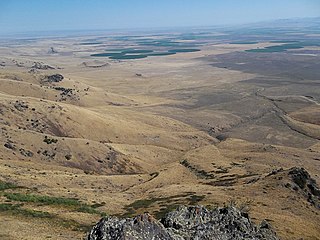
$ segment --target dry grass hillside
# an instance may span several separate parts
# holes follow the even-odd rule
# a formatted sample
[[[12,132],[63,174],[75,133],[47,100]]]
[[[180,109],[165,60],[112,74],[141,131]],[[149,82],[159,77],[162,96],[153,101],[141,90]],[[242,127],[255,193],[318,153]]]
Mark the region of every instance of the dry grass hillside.
[[[0,169],[0,238],[5,240],[18,239],[82,239],[88,229],[104,215],[129,216],[147,211],[159,218],[168,211],[182,204],[200,204],[212,207],[233,203],[248,211],[257,223],[266,218],[274,226],[281,239],[319,239],[319,196],[303,187],[296,189],[289,170],[293,167],[304,167],[315,181],[320,182],[320,150],[319,91],[313,85],[298,89],[298,81],[284,86],[276,80],[286,81],[287,75],[272,76],[262,83],[268,73],[245,69],[240,69],[242,56],[232,55],[253,48],[271,46],[271,42],[263,42],[252,45],[240,44],[206,44],[201,47],[201,51],[135,60],[119,61],[105,58],[94,59],[89,55],[101,50],[78,44],[84,38],[52,39],[39,40],[19,45],[4,44],[0,49]],[[47,50],[52,45],[57,45],[58,53],[49,54]],[[219,65],[223,58],[224,67]],[[309,82],[316,83],[311,77]],[[62,74],[62,80],[56,74]]]

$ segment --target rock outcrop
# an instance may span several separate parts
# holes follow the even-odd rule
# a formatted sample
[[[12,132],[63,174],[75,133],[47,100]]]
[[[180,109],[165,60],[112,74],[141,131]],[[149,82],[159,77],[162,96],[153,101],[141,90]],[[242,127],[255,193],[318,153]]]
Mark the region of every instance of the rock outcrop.
[[[34,62],[33,66],[31,67],[32,69],[47,70],[55,69],[55,68],[49,65],[41,63],[42,62]]]
[[[244,213],[233,207],[218,208],[214,210],[209,210],[202,206],[186,207],[182,206],[175,211],[169,213],[160,221],[156,220],[150,215],[146,213],[138,216],[134,218],[120,219],[116,217],[109,217],[101,219],[99,223],[92,229],[87,238],[87,240],[167,240],[191,240],[195,239],[202,240],[237,240],[248,239],[257,240],[261,239],[268,240],[278,240],[278,238],[270,225],[264,220],[258,227],[251,221],[247,213]]]
[[[291,188],[296,191],[300,191],[305,197],[308,201],[309,202],[317,208],[320,209],[320,189],[317,184],[316,182],[304,168],[299,168],[295,167],[290,169],[288,174],[292,181],[292,183],[287,183],[286,187]]]
[[[59,52],[55,49],[53,48],[55,47],[50,47],[49,51],[48,49],[48,54],[55,54]]]
[[[44,78],[44,82],[54,83],[59,82],[61,82],[64,78],[64,76],[60,74],[55,74],[51,75],[46,76],[45,80]]]

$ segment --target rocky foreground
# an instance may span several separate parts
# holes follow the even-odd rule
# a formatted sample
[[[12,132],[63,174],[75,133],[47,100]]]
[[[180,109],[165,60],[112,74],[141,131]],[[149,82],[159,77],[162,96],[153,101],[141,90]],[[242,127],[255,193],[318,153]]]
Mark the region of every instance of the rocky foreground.
[[[133,218],[121,219],[114,217],[103,218],[91,231],[86,240],[152,240],[185,240],[189,239],[232,240],[249,239],[256,240],[260,239],[269,240],[277,240],[278,238],[270,225],[265,220],[258,226],[251,221],[247,213],[242,212],[236,208],[231,206],[212,210],[207,209],[201,206],[187,207],[183,206],[174,211],[169,213],[160,221],[156,220],[150,215],[146,213]]]
[[[250,219],[248,214],[232,206],[210,210],[202,206],[195,206],[189,207],[181,206],[175,211],[168,213],[160,222],[147,213],[138,216],[134,218],[120,219],[116,217],[109,217],[101,219],[99,223],[92,229],[86,240],[161,240],[241,240],[246,239],[257,240],[261,239],[266,240],[274,240],[279,239],[267,221],[263,221],[260,225],[255,225]],[[288,170],[278,169],[267,175],[267,177],[273,176],[277,179],[289,178],[284,187],[291,189],[297,194],[302,196],[312,205],[318,209],[320,208],[320,190],[316,182],[304,168],[299,168],[295,167]]]

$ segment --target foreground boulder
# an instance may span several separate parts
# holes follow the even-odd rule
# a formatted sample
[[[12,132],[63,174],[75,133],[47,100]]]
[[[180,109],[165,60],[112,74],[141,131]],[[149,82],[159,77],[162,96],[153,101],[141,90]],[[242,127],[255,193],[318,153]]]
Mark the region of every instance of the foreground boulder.
[[[99,223],[92,229],[86,240],[176,240],[237,240],[248,239],[257,240],[261,239],[268,240],[278,240],[277,236],[268,223],[264,221],[258,226],[252,223],[247,214],[240,211],[234,207],[219,208],[214,210],[209,210],[201,206],[194,207],[179,207],[177,210],[167,214],[161,221],[158,221],[150,215],[146,213],[138,216],[134,218],[120,219],[116,217],[110,217],[101,219]]]

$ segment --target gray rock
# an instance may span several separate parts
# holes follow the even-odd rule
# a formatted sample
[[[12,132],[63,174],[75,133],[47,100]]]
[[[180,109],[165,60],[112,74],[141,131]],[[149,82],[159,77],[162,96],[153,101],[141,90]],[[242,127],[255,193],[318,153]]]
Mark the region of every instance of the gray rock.
[[[257,240],[261,239],[268,240],[278,240],[278,238],[270,225],[265,220],[258,226],[252,223],[248,215],[240,211],[234,207],[219,208],[214,210],[209,210],[201,206],[186,207],[182,206],[175,211],[167,214],[160,222],[156,220],[148,214],[140,215],[134,218],[120,219],[113,217],[104,218],[92,229],[86,240],[149,240],[153,239],[156,240],[160,239],[165,240],[238,240],[246,239]]]
[[[48,49],[48,54],[55,54],[59,52],[53,48],[55,47],[50,47],[49,51]]]
[[[15,150],[15,145],[11,142],[9,141],[5,143],[4,146],[5,147],[8,149]]]
[[[301,192],[309,202],[317,208],[320,209],[320,189],[316,182],[304,168],[299,168],[295,167],[290,169],[288,174],[291,179],[293,183],[293,184],[292,188],[297,191]]]
[[[13,104],[16,110],[17,109],[19,111],[23,111],[29,108],[29,106],[27,105],[28,104],[22,101],[16,100],[17,101]]]
[[[59,82],[63,80],[64,79],[63,75],[59,74],[52,74],[54,75],[50,75],[45,78],[47,78],[47,82],[51,82],[49,83],[55,82]]]
[[[55,69],[55,68],[49,65],[41,63],[42,62],[34,62],[33,66],[30,68],[34,69],[45,70]]]
[[[22,148],[19,149],[20,154],[26,157],[33,157],[34,154],[29,150],[26,150]]]
[[[173,239],[169,234],[161,223],[156,220],[150,215],[146,213],[147,214],[140,215],[134,218],[130,219],[119,219],[116,217],[112,217],[101,219],[99,223],[92,229],[87,239],[90,240],[117,240],[134,240],[152,240],[150,239],[159,240],[168,240]]]

